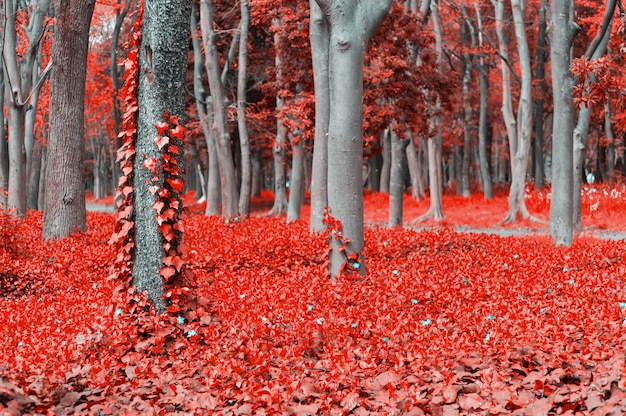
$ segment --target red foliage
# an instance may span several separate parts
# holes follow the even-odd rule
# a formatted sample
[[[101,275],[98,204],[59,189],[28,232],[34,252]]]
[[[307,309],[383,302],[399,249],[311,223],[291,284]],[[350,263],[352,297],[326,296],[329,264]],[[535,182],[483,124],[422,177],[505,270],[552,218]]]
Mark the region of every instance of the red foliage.
[[[106,242],[114,231],[113,215],[89,213],[87,233],[62,240],[41,243],[41,214],[32,211],[23,222],[7,223],[13,233],[12,251],[0,248],[0,272],[39,282],[28,291],[2,296],[0,306],[0,411],[12,414],[155,414],[176,413],[209,414],[472,414],[531,414],[624,411],[626,358],[620,352],[626,348],[623,243],[582,237],[569,249],[554,248],[546,236],[507,237],[479,234],[458,234],[447,228],[425,232],[371,227],[365,231],[369,276],[360,281],[341,279],[334,285],[326,278],[326,236],[310,234],[303,220],[287,225],[280,219],[254,217],[238,224],[191,213],[186,220],[187,261],[196,276],[190,289],[197,296],[185,311],[158,317],[117,306],[112,300],[117,281],[108,279],[117,249]],[[625,189],[588,188],[583,195],[583,209],[604,218],[624,202]],[[451,211],[464,211],[466,218],[490,205],[470,200],[474,207],[449,205]],[[366,199],[367,219],[383,200],[374,194]],[[543,207],[546,196],[530,191],[528,207]],[[494,222],[501,218],[506,206],[498,209]]]

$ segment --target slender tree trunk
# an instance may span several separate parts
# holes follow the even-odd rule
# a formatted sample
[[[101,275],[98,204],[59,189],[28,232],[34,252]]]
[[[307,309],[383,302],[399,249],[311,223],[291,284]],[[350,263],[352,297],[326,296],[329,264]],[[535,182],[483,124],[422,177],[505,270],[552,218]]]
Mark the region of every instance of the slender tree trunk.
[[[330,32],[329,23],[315,0],[310,0],[310,38],[315,91],[315,123],[314,146],[311,184],[310,231],[317,232],[324,230],[323,217],[324,211],[328,205],[328,133],[330,101],[329,82],[329,52]]]
[[[5,130],[5,120],[4,111],[0,111],[0,126],[2,126],[0,133],[0,210],[5,210],[7,206],[8,181],[9,177],[9,162],[8,139]],[[0,108],[4,108],[5,72],[4,70],[0,70]],[[4,18],[3,8],[0,18]]]
[[[115,22],[111,37],[110,66],[110,71],[112,83],[114,90],[113,96],[114,136],[115,150],[112,154],[116,154],[116,150],[120,148],[122,144],[122,140],[119,135],[120,131],[121,117],[121,105],[119,101],[119,93],[123,84],[118,71],[118,67],[119,63],[117,58],[117,54],[120,34],[123,22],[131,7],[135,0],[125,0],[123,9],[116,8]],[[120,166],[119,162],[114,162],[113,177],[113,183],[117,184],[119,179],[120,171]],[[118,7],[122,0],[117,0]],[[111,160],[116,161],[115,156]]]
[[[395,133],[391,132],[391,161],[390,184],[389,210],[388,227],[401,226],[403,222],[403,207],[404,185],[404,180],[407,167],[406,149],[409,144],[409,139],[400,140]]]
[[[613,127],[611,121],[612,116],[611,105],[610,101],[607,101],[604,106],[604,119],[605,133],[607,141],[607,171],[608,177],[611,182],[615,179],[615,154],[616,156],[615,147],[615,137],[613,131]]]
[[[238,68],[237,105],[237,113],[239,136],[241,155],[241,186],[238,206],[240,215],[245,218],[249,216],[250,212],[251,186],[251,164],[250,147],[245,107],[247,100],[247,61],[248,39],[248,33],[250,13],[249,6],[249,0],[240,0],[241,12],[239,47]]]
[[[286,132],[282,121],[278,116],[276,120],[277,126],[277,131],[275,140],[273,145],[274,171],[274,204],[268,215],[280,216],[288,210],[288,204],[286,194]],[[276,53],[275,58],[276,76],[277,82],[281,83],[283,76],[282,60],[281,55],[283,52],[282,40],[280,34],[274,33],[274,42]],[[276,108],[277,112],[284,107],[284,99],[277,95],[276,100]],[[278,20],[275,24],[281,24]]]
[[[591,114],[591,110],[587,105],[583,104],[579,111],[578,120],[574,129],[574,150],[573,158],[574,178],[572,194],[573,204],[572,212],[573,218],[573,226],[576,231],[582,231],[581,204],[581,197],[582,177],[584,158],[584,153]],[[585,55],[586,59],[598,59],[605,54],[610,35],[614,13],[617,1],[615,0],[608,0],[605,10],[603,19],[598,32],[586,50]]]
[[[34,146],[32,156],[31,167],[29,172],[28,185],[27,205],[29,209],[37,210],[41,204],[39,200],[39,195],[42,164],[42,158],[44,146],[42,140],[36,140]]]
[[[389,194],[390,190],[390,178],[392,162],[392,151],[391,136],[390,129],[388,128],[383,131],[381,135],[382,149],[382,155],[383,161],[381,169],[380,182],[380,192],[387,194]]]
[[[252,176],[251,191],[252,197],[257,197],[261,195],[262,187],[262,173],[261,156],[259,152],[255,152],[252,156]]]
[[[408,132],[409,138],[409,142],[406,148],[406,155],[408,168],[411,180],[411,194],[413,199],[421,201],[424,195],[424,191],[422,179],[420,162],[415,146],[414,140],[410,132]]]
[[[304,197],[304,165],[305,149],[302,137],[298,135],[294,135],[291,139],[292,155],[292,163],[290,187],[290,191],[288,204],[287,223],[292,222],[300,218],[300,213],[302,204]]]
[[[471,192],[470,187],[470,162],[472,142],[472,136],[471,131],[473,127],[471,124],[472,123],[473,113],[470,102],[469,91],[471,80],[472,66],[471,57],[465,56],[465,66],[462,91],[464,106],[463,104],[464,122],[463,147],[461,177],[461,196],[465,197],[469,197]]]
[[[75,232],[86,230],[85,194],[84,185],[84,109],[85,87],[90,24],[96,0],[55,0],[56,21],[55,26],[55,38],[52,58],[55,63],[51,78],[49,139],[48,144],[43,228],[42,235],[44,239],[55,239],[62,238]]]
[[[221,183],[222,216],[227,219],[237,218],[238,210],[238,200],[237,181],[233,157],[231,150],[231,140],[228,125],[226,98],[220,74],[219,60],[216,43],[216,36],[214,28],[214,8],[212,0],[200,0],[200,6],[201,26],[206,56],[206,70],[208,74],[213,112],[213,129],[216,140]]]
[[[555,241],[556,245],[570,246],[572,242],[573,226],[573,203],[572,199],[573,185],[573,146],[572,137],[574,130],[574,108],[572,98],[572,92],[575,82],[570,70],[571,58],[571,47],[578,29],[573,20],[572,0],[552,0],[552,19],[554,27],[554,31],[551,42],[551,61],[554,109],[552,175],[552,192],[549,229],[550,235]]]
[[[492,186],[492,181],[490,169],[490,153],[488,143],[488,122],[487,118],[488,104],[488,67],[485,63],[485,55],[482,49],[484,46],[483,25],[480,5],[475,1],[475,9],[477,18],[478,32],[478,43],[480,50],[478,67],[479,83],[479,114],[478,137],[478,146],[480,170],[483,187],[484,199],[492,199],[493,195]]]
[[[388,12],[391,0],[316,0],[330,22],[329,80],[330,92],[330,110],[328,146],[328,201],[331,215],[342,224],[342,237],[350,241],[329,240],[331,248],[329,266],[330,277],[334,280],[347,267],[361,274],[365,274],[365,262],[361,251],[364,246],[362,163],[363,141],[363,64],[366,47],[378,26]]]
[[[536,63],[535,74],[537,97],[534,104],[534,139],[533,143],[534,179],[534,183],[535,189],[542,189],[544,185],[544,162],[543,151],[544,133],[543,124],[544,102],[545,80],[545,64],[547,59],[546,42],[546,30],[547,26],[546,22],[547,4],[547,0],[541,0],[539,12],[538,35],[538,40],[536,52]]]

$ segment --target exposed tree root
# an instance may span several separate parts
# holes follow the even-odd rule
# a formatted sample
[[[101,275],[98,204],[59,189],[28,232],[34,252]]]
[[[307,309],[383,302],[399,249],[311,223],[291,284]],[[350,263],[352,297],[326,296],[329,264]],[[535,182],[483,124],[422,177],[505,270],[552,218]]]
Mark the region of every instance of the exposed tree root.
[[[432,219],[437,222],[443,220],[444,216],[441,209],[435,209],[431,208],[424,214],[411,221],[409,224],[418,224],[426,221],[430,219]]]

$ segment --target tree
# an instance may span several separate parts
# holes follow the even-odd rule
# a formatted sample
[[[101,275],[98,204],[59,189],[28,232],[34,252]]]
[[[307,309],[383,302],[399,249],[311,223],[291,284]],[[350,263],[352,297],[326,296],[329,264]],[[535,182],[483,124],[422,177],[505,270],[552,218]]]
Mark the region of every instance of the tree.
[[[220,67],[214,25],[214,5],[212,0],[200,0],[200,21],[206,59],[206,70],[208,75],[213,113],[213,130],[217,149],[220,177],[222,184],[221,188],[222,216],[227,219],[232,219],[238,216],[238,194],[235,168],[231,148],[231,140],[228,123],[227,102],[223,82],[220,75]]]
[[[329,65],[329,44],[330,28],[328,22],[316,0],[310,0],[310,39],[314,78],[315,104],[315,130],[311,190],[310,231],[323,231],[323,213],[328,204],[328,128],[330,116]]]
[[[86,221],[83,160],[84,156],[84,100],[90,23],[96,1],[74,0],[70,1],[54,0],[56,19],[53,58],[54,66],[51,77],[50,132],[47,155],[46,188],[44,207],[43,239],[63,238],[75,231],[85,231]]]
[[[239,39],[238,73],[237,96],[237,114],[239,138],[241,153],[241,185],[238,204],[239,214],[244,217],[248,217],[250,210],[251,188],[251,164],[250,147],[248,129],[246,120],[247,84],[247,71],[248,35],[250,15],[249,4],[248,0],[240,0],[241,18],[239,29],[240,34]]]
[[[133,284],[139,292],[147,291],[148,297],[158,312],[163,312],[166,306],[163,297],[163,284],[174,272],[171,262],[178,259],[174,246],[181,231],[176,221],[182,211],[182,204],[177,196],[182,190],[180,175],[184,145],[181,124],[184,114],[185,77],[187,66],[187,54],[189,37],[191,1],[187,0],[167,0],[149,1],[145,3],[139,61],[137,132],[133,172],[134,176],[133,185],[135,212],[134,230],[135,254],[132,270]]]
[[[26,36],[28,40],[28,46],[25,54],[18,60],[17,18],[19,7],[19,0],[5,0],[5,23],[3,53],[6,73],[5,86],[7,113],[9,174],[8,179],[8,207],[15,209],[18,214],[26,213],[26,166],[27,158],[24,140],[25,136],[25,123],[27,108],[33,91],[32,74],[44,26],[44,20],[48,10],[49,0],[38,0],[33,3],[31,18],[26,28]],[[34,88],[39,88],[42,84],[38,84]]]
[[[330,111],[328,143],[328,203],[331,215],[341,223],[341,239],[332,238],[330,242],[331,249],[329,268],[331,278],[336,278],[348,266],[361,274],[365,273],[365,264],[361,251],[364,245],[362,162],[363,146],[363,65],[366,46],[388,11],[392,0],[370,0],[366,1],[346,0],[316,0],[329,22],[329,88],[330,94],[329,107]]]

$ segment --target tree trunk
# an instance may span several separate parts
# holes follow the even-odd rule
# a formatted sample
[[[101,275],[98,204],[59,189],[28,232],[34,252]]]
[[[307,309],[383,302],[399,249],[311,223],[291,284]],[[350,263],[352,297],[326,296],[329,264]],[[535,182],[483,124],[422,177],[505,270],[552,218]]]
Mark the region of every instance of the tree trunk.
[[[241,184],[238,207],[240,215],[245,218],[249,216],[250,212],[251,186],[251,156],[248,130],[246,118],[246,112],[245,108],[247,99],[247,58],[249,18],[250,20],[249,0],[240,0],[241,18],[239,28],[240,33],[239,42],[238,71],[237,102],[237,115],[240,147],[241,153]]]
[[[608,177],[611,182],[615,179],[615,162],[616,158],[615,145],[615,137],[613,131],[613,127],[611,121],[612,116],[611,105],[610,101],[607,101],[604,106],[604,119],[605,133],[607,141],[607,171]]]
[[[406,156],[408,168],[411,180],[411,195],[413,199],[421,201],[424,195],[424,191],[422,179],[420,163],[418,155],[416,151],[414,140],[411,134],[407,133],[410,139],[407,147],[406,148]]]
[[[365,263],[361,252],[364,245],[362,162],[363,156],[363,64],[366,47],[378,26],[387,13],[392,0],[316,0],[328,19],[330,26],[329,78],[330,94],[330,112],[328,144],[328,200],[331,215],[342,224],[342,235],[348,242],[331,239],[330,243],[331,249],[329,265],[330,276],[334,280],[347,267],[361,274],[365,274]]]
[[[310,232],[324,231],[323,217],[324,211],[328,205],[328,133],[330,101],[329,82],[329,54],[330,30],[328,22],[315,0],[310,0],[310,39],[314,79],[315,109],[315,122],[314,145],[310,198]]]
[[[213,129],[216,140],[219,167],[222,184],[221,188],[222,216],[227,219],[232,219],[238,216],[238,201],[237,180],[231,148],[231,140],[228,126],[227,101],[220,73],[219,60],[216,43],[216,36],[214,28],[214,8],[212,0],[200,0],[201,27],[206,57],[206,70],[208,74],[213,112]]]
[[[552,195],[550,209],[549,233],[557,245],[570,246],[572,242],[573,226],[573,203],[572,199],[573,183],[573,156],[574,108],[572,98],[572,92],[575,82],[569,68],[571,63],[571,47],[578,29],[573,20],[572,0],[552,0],[552,18],[554,30],[551,42],[551,65],[554,109],[553,128],[552,175]]]
[[[9,161],[8,142],[6,132],[4,128],[0,132],[0,210],[4,211],[7,207],[8,182],[9,176]],[[5,71],[0,69],[0,108],[4,108]],[[4,111],[0,111],[0,127],[5,125],[5,120]],[[4,18],[4,8],[0,12],[0,18]]]
[[[262,177],[261,156],[259,152],[255,152],[252,156],[252,172],[251,193],[252,197],[257,197],[261,195],[262,185]]]
[[[46,193],[44,203],[44,214],[42,235],[44,239],[55,239],[62,238],[75,232],[86,230],[85,194],[84,183],[84,109],[85,87],[90,24],[95,4],[95,0],[55,0],[56,21],[55,26],[55,37],[52,58],[55,65],[51,77],[49,138],[48,142],[46,178]]]
[[[472,136],[471,131],[473,128],[472,124],[473,113],[470,101],[469,90],[471,81],[472,65],[472,61],[470,56],[464,56],[465,66],[462,91],[464,106],[463,104],[464,122],[463,147],[461,178],[461,196],[465,197],[469,197],[471,193],[470,186],[470,162],[472,143]]]
[[[509,204],[509,211],[503,222],[508,223],[517,221],[519,217],[524,218],[530,217],[525,205],[525,184],[532,129],[532,77],[528,44],[525,31],[525,20],[526,12],[525,5],[519,0],[512,0],[511,4],[521,73],[521,88],[516,119],[507,114],[509,110],[510,90],[505,92],[503,83],[503,96],[508,95],[507,102],[503,106],[503,111],[507,124],[507,130],[509,134],[511,165],[511,183],[508,200]],[[496,8],[496,25],[501,25],[504,13],[503,1],[498,1]],[[498,31],[499,44],[503,35],[501,26]],[[516,130],[515,134],[511,136],[512,130]],[[500,46],[506,45],[506,40]],[[503,67],[503,77],[506,69]]]
[[[536,57],[537,61],[535,71],[537,98],[534,104],[534,134],[533,149],[534,185],[537,190],[542,189],[544,185],[544,164],[543,149],[544,133],[543,124],[544,102],[545,80],[545,64],[547,59],[546,44],[546,30],[547,26],[546,22],[547,4],[547,0],[541,0],[539,12],[538,35],[538,39]]]
[[[34,145],[30,170],[29,172],[27,198],[27,205],[29,209],[37,210],[41,204],[39,200],[39,189],[41,185],[40,183],[42,164],[42,157],[44,146],[42,140],[37,140]]]
[[[157,222],[157,211],[154,206],[156,198],[148,187],[155,185],[162,189],[171,173],[164,172],[159,168],[157,182],[153,181],[155,174],[144,166],[144,162],[154,158],[160,167],[163,160],[164,149],[160,151],[154,139],[160,135],[156,124],[164,121],[166,113],[182,121],[184,116],[185,79],[189,37],[191,1],[187,0],[162,0],[157,2],[148,2],[144,7],[144,12],[141,45],[139,53],[138,118],[137,127],[136,156],[133,165],[135,205],[135,255],[132,272],[134,285],[139,292],[146,291],[149,299],[158,312],[162,313],[166,306],[163,296],[163,281],[160,271],[163,265],[163,257],[167,255],[164,246],[164,239]],[[183,168],[184,141],[171,136],[169,146],[176,146],[179,150],[175,158],[179,169]],[[178,215],[183,208],[179,206]]]
[[[484,46],[483,27],[481,11],[478,3],[475,3],[475,9],[477,18],[478,30],[478,43],[481,50],[479,57],[478,69],[479,79],[479,114],[478,137],[478,146],[480,170],[483,188],[484,199],[492,199],[493,195],[492,186],[492,181],[490,169],[490,153],[488,143],[488,121],[487,117],[488,105],[488,72],[489,68],[485,63],[485,55],[482,49]]]
[[[277,126],[277,131],[275,140],[273,145],[274,173],[274,204],[268,215],[280,216],[287,211],[288,207],[286,192],[286,132],[282,121],[278,116],[276,120]],[[274,41],[276,53],[275,59],[276,75],[277,82],[282,83],[282,61],[281,54],[283,50],[282,42],[280,34],[274,33]],[[277,95],[276,100],[276,108],[277,112],[284,107],[284,99]],[[274,22],[278,25],[280,22]]]
[[[574,179],[572,192],[573,206],[572,210],[573,220],[573,226],[576,231],[582,231],[581,206],[581,194],[584,152],[586,144],[591,109],[583,103],[579,111],[578,120],[574,129],[573,170]],[[617,0],[608,0],[606,6],[603,19],[598,32],[590,44],[585,53],[585,57],[589,59],[598,59],[605,54],[611,31],[613,18]],[[572,34],[575,38],[576,33]]]
[[[400,140],[393,131],[391,134],[391,162],[390,183],[389,188],[390,192],[389,203],[389,210],[388,227],[401,226],[403,222],[403,211],[404,181],[407,165],[406,150],[410,139]]]
[[[300,213],[302,204],[304,197],[304,165],[305,149],[302,137],[297,135],[291,137],[292,157],[292,164],[290,186],[290,191],[288,204],[287,223],[292,222],[300,218]]]
[[[117,52],[119,44],[119,40],[120,34],[124,20],[135,0],[125,0],[123,9],[116,8],[115,22],[111,37],[110,66],[110,72],[114,91],[112,99],[113,101],[114,137],[115,149],[119,149],[122,144],[122,140],[119,135],[120,131],[121,117],[121,105],[119,101],[119,93],[123,84],[118,71],[118,67],[119,63],[117,57]],[[113,183],[117,185],[119,178],[120,170],[120,166],[119,162],[114,162],[113,177]],[[121,0],[117,0],[117,5],[120,6]],[[112,160],[115,161],[117,157],[113,157]]]
[[[381,135],[382,149],[382,155],[383,161],[381,169],[380,180],[380,192],[385,194],[389,194],[390,190],[390,178],[392,162],[392,151],[391,136],[389,128],[388,128],[383,131]]]

